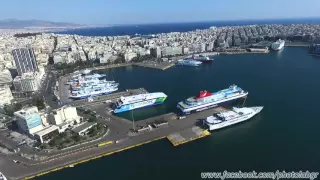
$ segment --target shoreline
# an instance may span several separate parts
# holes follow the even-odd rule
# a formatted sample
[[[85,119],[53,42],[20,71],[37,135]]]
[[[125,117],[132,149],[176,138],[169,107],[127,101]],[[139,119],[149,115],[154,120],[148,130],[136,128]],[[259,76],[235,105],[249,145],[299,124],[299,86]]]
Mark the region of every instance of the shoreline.
[[[42,176],[46,174],[58,171],[66,168],[70,168],[70,166],[74,166],[94,160],[111,155],[124,151],[137,147],[154,142],[160,140],[167,138],[165,137],[167,136],[163,136],[153,139],[152,139],[138,143],[136,144],[121,148],[111,151],[108,152],[108,151],[102,153],[98,153],[91,156],[85,157],[81,159],[74,160],[73,162],[71,161],[66,162],[62,164],[49,168],[42,170],[41,170],[38,172],[32,173],[28,175],[16,178],[18,179],[22,179],[26,180],[35,178],[36,177]]]

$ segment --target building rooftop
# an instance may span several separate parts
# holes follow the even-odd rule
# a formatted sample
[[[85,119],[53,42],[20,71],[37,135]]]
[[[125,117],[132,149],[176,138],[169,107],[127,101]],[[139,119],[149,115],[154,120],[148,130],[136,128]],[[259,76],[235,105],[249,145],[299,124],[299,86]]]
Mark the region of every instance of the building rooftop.
[[[24,117],[28,115],[37,114],[39,113],[38,108],[35,106],[31,106],[33,107],[25,108],[15,112],[14,115],[20,116]]]
[[[50,126],[42,130],[35,133],[36,135],[41,136],[45,135],[56,130],[59,130],[59,127],[55,125],[50,125]]]
[[[79,133],[91,127],[92,126],[96,125],[98,123],[94,122],[87,122],[71,130],[74,131],[75,133]]]

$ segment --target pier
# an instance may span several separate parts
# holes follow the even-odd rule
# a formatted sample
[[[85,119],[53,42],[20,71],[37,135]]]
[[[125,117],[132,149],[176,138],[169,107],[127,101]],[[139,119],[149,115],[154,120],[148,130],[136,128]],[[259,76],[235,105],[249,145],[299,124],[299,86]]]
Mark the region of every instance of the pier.
[[[192,128],[184,130],[183,131],[171,134],[168,137],[167,135],[168,140],[172,143],[173,146],[176,146],[187,143],[191,141],[205,137],[211,135],[211,133],[207,130],[205,130],[197,126],[193,126]]]

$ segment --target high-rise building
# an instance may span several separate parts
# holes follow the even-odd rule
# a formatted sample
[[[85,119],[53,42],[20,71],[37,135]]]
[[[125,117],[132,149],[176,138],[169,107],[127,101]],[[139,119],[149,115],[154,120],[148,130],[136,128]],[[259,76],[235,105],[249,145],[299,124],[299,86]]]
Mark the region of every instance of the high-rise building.
[[[38,68],[35,55],[33,49],[29,48],[20,48],[18,49],[14,49],[12,52],[13,57],[15,62],[16,67],[19,75],[22,75],[23,73],[32,72],[38,71]]]
[[[15,118],[16,118],[19,130],[24,133],[33,135],[35,133],[43,129],[42,120],[40,115],[36,106],[34,106],[32,107],[23,109],[14,113]]]

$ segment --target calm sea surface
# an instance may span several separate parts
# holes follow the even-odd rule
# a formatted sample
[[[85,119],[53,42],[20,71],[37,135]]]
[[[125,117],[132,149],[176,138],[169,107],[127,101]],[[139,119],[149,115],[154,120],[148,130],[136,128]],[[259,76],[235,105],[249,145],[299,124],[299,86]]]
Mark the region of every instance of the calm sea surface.
[[[73,179],[82,180],[101,179],[123,180],[132,179],[147,180],[182,179],[191,180],[200,179],[200,172],[207,171],[274,171],[278,170],[295,171],[302,170],[319,171],[320,165],[320,133],[319,129],[320,125],[319,101],[320,97],[320,58],[309,56],[306,48],[286,48],[278,52],[274,52],[267,54],[220,55],[215,57],[215,61],[211,64],[198,67],[174,67],[164,71],[138,67],[127,67],[103,71],[119,82],[122,90],[144,87],[150,92],[161,91],[167,94],[168,98],[163,105],[134,111],[135,119],[143,119],[155,115],[176,111],[177,102],[196,94],[201,90],[216,91],[227,87],[232,84],[236,84],[250,92],[246,104],[250,106],[264,105],[264,109],[257,117],[247,122],[215,132],[211,136],[181,146],[177,148],[172,146],[168,140],[163,140],[83,164],[39,177],[38,180],[68,180]],[[120,116],[129,117],[129,114],[124,113]]]

